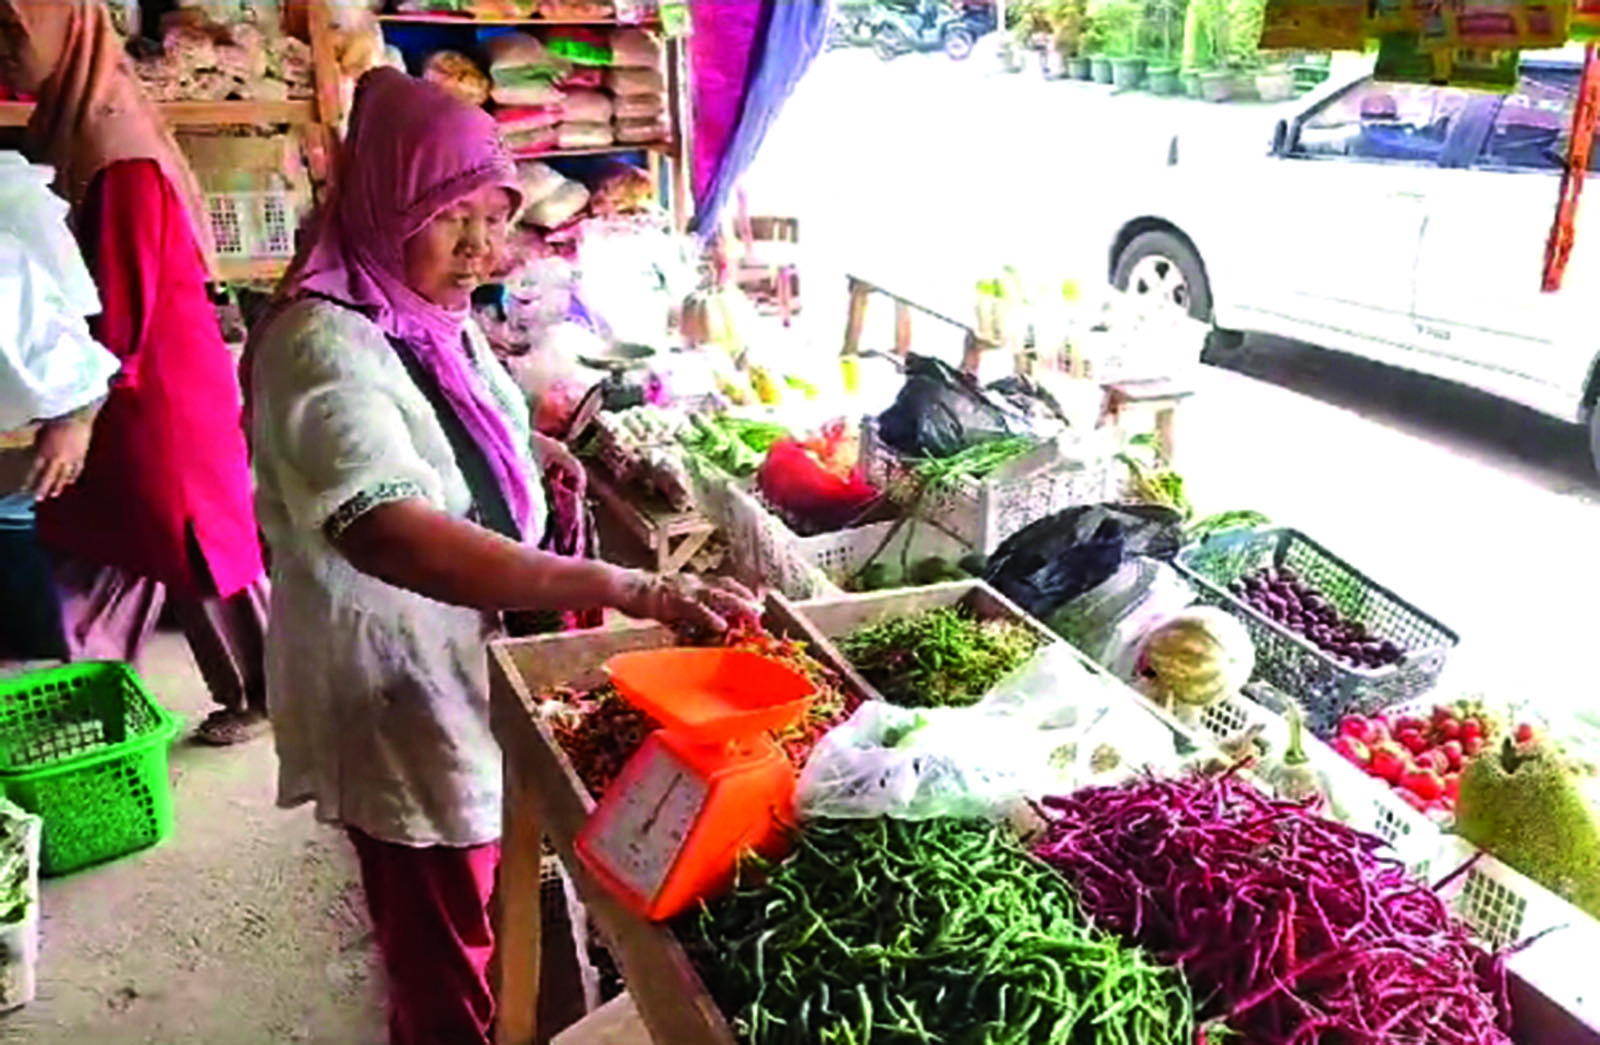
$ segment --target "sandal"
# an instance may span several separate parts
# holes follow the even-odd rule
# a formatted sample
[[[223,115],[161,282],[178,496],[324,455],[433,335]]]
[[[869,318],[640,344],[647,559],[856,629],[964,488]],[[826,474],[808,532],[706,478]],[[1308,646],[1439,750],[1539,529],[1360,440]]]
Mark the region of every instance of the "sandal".
[[[266,713],[252,709],[242,711],[231,709],[220,709],[210,714],[195,731],[195,740],[213,746],[230,746],[250,741],[267,732],[271,728]]]

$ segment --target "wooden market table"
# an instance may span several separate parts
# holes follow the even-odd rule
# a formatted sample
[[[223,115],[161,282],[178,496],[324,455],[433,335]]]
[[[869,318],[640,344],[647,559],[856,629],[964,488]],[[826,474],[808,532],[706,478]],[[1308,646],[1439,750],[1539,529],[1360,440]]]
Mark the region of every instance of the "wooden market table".
[[[497,642],[489,647],[491,723],[504,759],[504,803],[497,920],[496,1045],[534,1045],[549,1039],[536,1028],[542,958],[540,897],[543,840],[549,840],[617,963],[640,1016],[656,1045],[734,1045],[734,1037],[667,927],[645,921],[618,903],[575,856],[575,838],[595,804],[538,713],[536,695],[550,685],[592,687],[606,680],[600,665],[619,652],[676,645],[676,633],[661,625],[630,623],[625,626],[574,635],[553,635]]]
[[[656,572],[668,574],[681,570],[705,544],[716,529],[716,525],[699,511],[678,512],[664,505],[655,505],[630,496],[607,471],[591,462],[586,462],[588,488],[602,505],[652,553]]]
[[[496,934],[497,1045],[529,1045],[549,1039],[536,1028],[542,964],[540,891],[543,841],[553,848],[619,967],[640,1021],[655,1045],[735,1045],[734,1036],[671,931],[630,912],[579,862],[573,844],[595,804],[539,713],[537,694],[559,685],[588,690],[607,681],[602,664],[617,653],[678,645],[678,635],[662,625],[629,622],[608,629],[495,641],[489,649],[491,726],[504,755],[503,827]],[[848,663],[830,640],[868,621],[939,606],[963,605],[982,619],[1007,617],[1027,623],[1046,644],[1061,640],[981,581],[953,581],[915,589],[837,596],[793,604],[777,594],[768,596],[765,624],[773,633],[801,639],[859,695],[872,699],[877,693]],[[1178,737],[1191,735],[1169,715],[1131,691],[1130,695]],[[1074,656],[1088,668],[1091,662],[1074,651]]]

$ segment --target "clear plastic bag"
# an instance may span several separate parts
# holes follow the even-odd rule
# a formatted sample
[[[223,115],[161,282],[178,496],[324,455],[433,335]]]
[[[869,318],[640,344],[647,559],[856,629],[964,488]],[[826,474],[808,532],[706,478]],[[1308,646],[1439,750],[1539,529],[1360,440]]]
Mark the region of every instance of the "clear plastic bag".
[[[871,700],[824,737],[812,754],[798,782],[797,805],[801,817],[867,818],[885,816],[914,820],[945,816],[1003,819],[1026,799],[1074,790],[1089,783],[1114,782],[1141,766],[1168,767],[1176,762],[1173,736],[1133,700],[1126,688],[1090,670],[1063,644],[1048,646],[977,704],[967,708],[905,709]]]
[[[1062,606],[1049,620],[1050,627],[1121,680],[1133,681],[1138,644],[1147,632],[1189,606],[1196,599],[1193,589],[1170,565],[1155,559],[1140,557],[1128,560],[1107,580]]]

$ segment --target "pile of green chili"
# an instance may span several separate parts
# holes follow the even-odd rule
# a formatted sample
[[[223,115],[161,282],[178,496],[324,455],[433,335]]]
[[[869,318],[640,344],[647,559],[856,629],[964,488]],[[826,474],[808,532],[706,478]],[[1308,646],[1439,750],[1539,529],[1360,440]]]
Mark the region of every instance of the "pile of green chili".
[[[943,819],[918,822],[887,820],[808,822],[791,855],[778,864],[747,865],[733,893],[681,921],[677,929],[707,986],[741,1039],[751,1045],[903,1045],[938,1042],[947,1045],[1192,1045],[1194,1034],[1190,994],[1177,972],[1154,965],[1143,952],[1089,926],[1065,881],[1016,845],[1002,829],[986,823]]]
[[[1023,624],[1005,620],[978,621],[958,607],[941,607],[909,615],[889,618],[857,628],[838,641],[840,651],[885,700],[902,707],[966,706],[976,702],[1007,674],[1024,662],[1040,644],[1039,636]]]

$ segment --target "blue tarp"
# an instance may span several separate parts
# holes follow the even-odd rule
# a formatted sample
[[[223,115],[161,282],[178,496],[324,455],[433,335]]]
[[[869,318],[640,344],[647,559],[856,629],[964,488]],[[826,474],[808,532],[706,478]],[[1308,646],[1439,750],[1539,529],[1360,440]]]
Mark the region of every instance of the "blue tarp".
[[[762,0],[761,20],[755,37],[739,118],[708,182],[695,185],[696,211],[690,229],[705,237],[715,232],[719,214],[738,181],[753,160],[777,114],[825,43],[828,19],[828,0]]]

